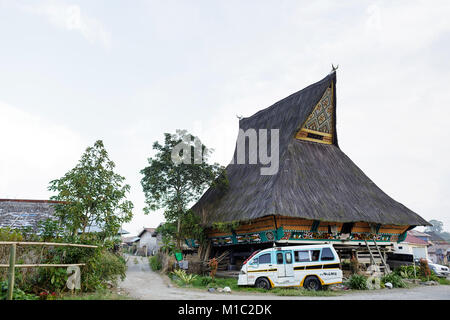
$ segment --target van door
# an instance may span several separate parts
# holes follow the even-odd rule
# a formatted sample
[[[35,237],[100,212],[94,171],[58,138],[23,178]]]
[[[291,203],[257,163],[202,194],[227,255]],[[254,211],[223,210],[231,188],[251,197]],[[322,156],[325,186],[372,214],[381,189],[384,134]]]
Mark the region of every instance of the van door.
[[[292,251],[287,251],[289,252],[285,252],[285,276],[288,277],[294,277],[294,273],[293,260]]]
[[[281,251],[277,251],[276,254],[277,272],[278,278],[281,279],[285,277],[285,270],[284,257],[284,253]]]
[[[292,251],[277,251],[276,254],[277,269],[278,281],[279,283],[283,283],[290,282],[294,281],[294,275],[293,260]]]

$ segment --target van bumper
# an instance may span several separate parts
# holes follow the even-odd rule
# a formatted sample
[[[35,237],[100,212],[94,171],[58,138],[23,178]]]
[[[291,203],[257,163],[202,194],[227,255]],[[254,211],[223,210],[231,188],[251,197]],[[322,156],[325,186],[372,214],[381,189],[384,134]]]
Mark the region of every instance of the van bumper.
[[[238,279],[238,285],[248,285],[248,283],[247,274],[239,274]]]

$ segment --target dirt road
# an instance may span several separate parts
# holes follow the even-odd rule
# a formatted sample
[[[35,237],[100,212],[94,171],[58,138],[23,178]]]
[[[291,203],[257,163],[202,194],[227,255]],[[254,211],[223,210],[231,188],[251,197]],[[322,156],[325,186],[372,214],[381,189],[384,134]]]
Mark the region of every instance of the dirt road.
[[[286,297],[267,294],[250,293],[210,293],[205,290],[177,288],[173,286],[168,278],[152,271],[149,266],[148,259],[140,257],[129,256],[128,265],[127,278],[119,284],[119,287],[127,292],[129,296],[135,299],[152,300],[227,300],[231,299],[240,300],[264,300],[268,299],[273,300],[331,300],[438,300],[450,300],[450,286],[421,286],[409,289],[390,289],[344,293],[340,296],[326,297],[312,297],[304,296]]]

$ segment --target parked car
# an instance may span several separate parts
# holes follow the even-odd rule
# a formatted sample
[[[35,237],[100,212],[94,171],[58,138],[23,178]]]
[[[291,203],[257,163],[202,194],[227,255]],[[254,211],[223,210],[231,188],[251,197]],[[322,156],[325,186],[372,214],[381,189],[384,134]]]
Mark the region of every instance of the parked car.
[[[342,283],[342,274],[339,257],[331,244],[321,245],[316,245],[293,246],[283,247],[276,247],[255,252],[245,261],[239,274],[238,285],[248,285],[266,289],[277,287],[302,286],[308,289],[317,290],[332,284]]]
[[[435,274],[440,277],[445,277],[449,276],[450,272],[449,273],[449,268],[445,266],[433,263],[431,260],[427,259],[430,270]]]

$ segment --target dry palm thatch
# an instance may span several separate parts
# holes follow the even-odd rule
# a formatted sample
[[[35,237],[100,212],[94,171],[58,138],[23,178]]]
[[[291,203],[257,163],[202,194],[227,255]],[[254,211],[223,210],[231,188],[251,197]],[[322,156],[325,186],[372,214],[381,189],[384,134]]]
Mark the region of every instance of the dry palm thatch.
[[[229,164],[226,169],[230,188],[225,192],[212,187],[206,191],[199,201],[194,205],[193,210],[202,216],[204,225],[209,226],[216,222],[247,221],[270,215],[294,217],[324,221],[347,222],[356,222],[361,221],[380,224],[409,225],[428,225],[427,221],[386,194],[359,169],[355,163],[339,148],[336,130],[336,116],[333,116],[333,143],[329,145],[295,139],[295,135],[329,86],[336,88],[336,73],[334,71],[323,79],[257,113],[250,117],[241,119],[239,123],[240,129],[279,129],[279,169],[276,175],[260,175],[261,164],[248,164],[248,147],[246,151],[246,164]],[[336,91],[333,91],[334,113],[336,115]],[[268,151],[272,139],[268,139]],[[236,160],[237,148],[233,156]]]

